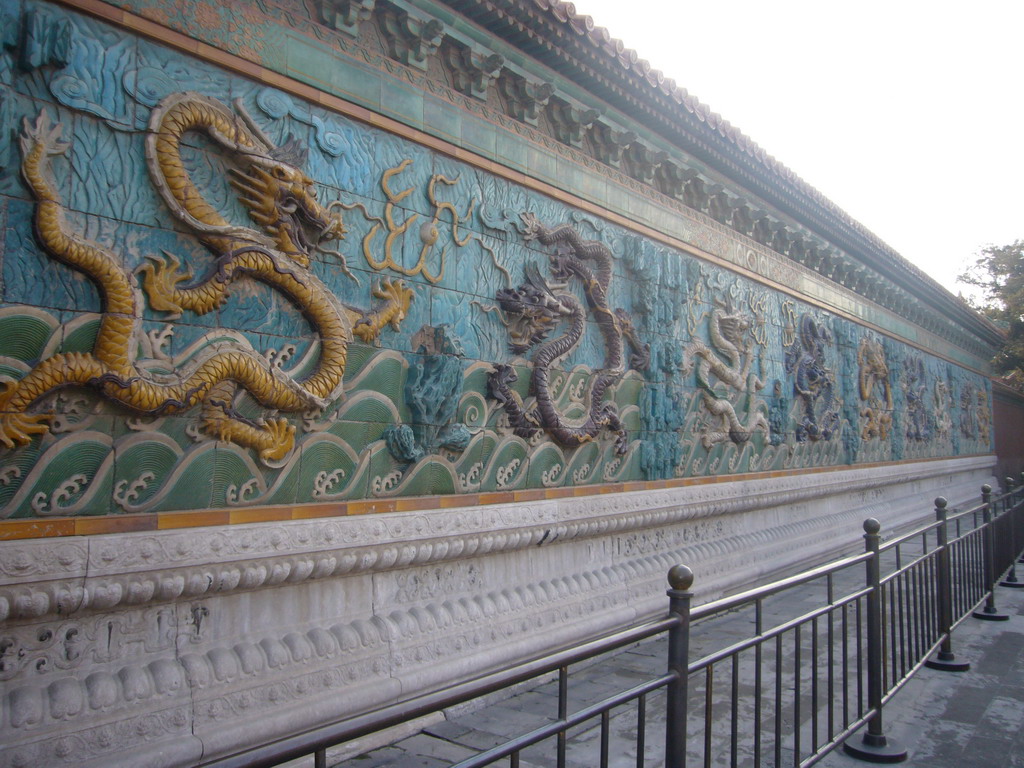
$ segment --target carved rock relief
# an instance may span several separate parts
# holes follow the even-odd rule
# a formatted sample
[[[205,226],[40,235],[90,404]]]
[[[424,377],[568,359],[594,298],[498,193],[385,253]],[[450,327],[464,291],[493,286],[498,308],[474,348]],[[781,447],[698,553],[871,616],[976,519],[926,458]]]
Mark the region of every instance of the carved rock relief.
[[[392,455],[400,461],[415,462],[427,455],[438,453],[442,449],[456,453],[464,451],[473,436],[463,423],[453,423],[462,393],[464,381],[462,360],[465,352],[459,339],[452,335],[450,327],[443,325],[437,328],[424,327],[414,339],[418,359],[411,361],[405,387],[406,402],[412,415],[412,423],[388,427],[384,433],[384,438]]]

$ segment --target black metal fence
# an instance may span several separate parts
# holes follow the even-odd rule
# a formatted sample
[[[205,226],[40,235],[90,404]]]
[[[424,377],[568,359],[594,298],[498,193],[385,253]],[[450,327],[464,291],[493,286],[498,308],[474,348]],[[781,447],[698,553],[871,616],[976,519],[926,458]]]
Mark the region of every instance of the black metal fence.
[[[865,551],[743,593],[691,608],[693,575],[680,564],[669,570],[669,614],[660,618],[463,683],[203,764],[207,768],[274,766],[297,757],[313,755],[316,768],[327,768],[327,748],[545,676],[557,677],[557,713],[540,726],[457,763],[457,768],[503,765],[518,768],[523,751],[549,746],[558,768],[566,766],[569,735],[587,727],[599,728],[598,746],[587,764],[608,767],[613,717],[629,716],[636,766],[810,766],[841,743],[850,755],[875,762],[899,762],[907,753],[884,735],[884,705],[922,665],[956,672],[969,668],[952,651],[951,630],[968,616],[989,620],[1007,620],[996,606],[994,588],[1001,573],[1006,586],[1019,586],[1014,567],[1024,545],[1024,487],[1007,478],[1004,492],[995,495],[984,485],[980,503],[963,510],[948,510],[945,498],[935,500],[935,521],[885,541],[874,518],[864,522]],[[584,706],[570,708],[571,670],[651,638],[661,638],[667,658],[666,671]],[[714,621],[724,616],[731,621],[731,632],[715,632]]]

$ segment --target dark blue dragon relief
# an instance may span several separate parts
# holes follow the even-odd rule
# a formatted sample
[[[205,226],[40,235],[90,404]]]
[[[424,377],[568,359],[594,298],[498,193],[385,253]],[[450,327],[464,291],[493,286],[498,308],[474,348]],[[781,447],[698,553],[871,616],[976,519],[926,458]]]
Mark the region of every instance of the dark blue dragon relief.
[[[518,287],[499,289],[496,296],[510,335],[510,350],[520,355],[535,347],[530,391],[536,400],[529,408],[511,387],[518,377],[512,365],[497,364],[488,381],[489,395],[504,406],[515,435],[528,439],[543,431],[563,447],[574,448],[596,439],[604,428],[615,435],[617,453],[623,455],[629,446],[626,431],[614,404],[604,400],[609,388],[623,377],[628,367],[641,371],[648,364],[649,346],[640,343],[628,315],[622,310],[609,308],[609,291],[613,268],[611,250],[601,242],[583,239],[574,228],[566,224],[551,228],[544,225],[531,213],[522,213],[523,237],[557,249],[550,257],[552,283],[545,280],[535,265],[526,266],[524,282]],[[588,311],[592,313],[605,347],[604,365],[592,375],[586,398],[588,409],[585,419],[570,421],[556,408],[549,379],[552,366],[576,349],[584,332]],[[568,287],[573,279],[580,281],[587,304],[586,310]],[[548,334],[564,323],[566,329],[555,338],[546,341]],[[629,342],[632,352],[627,364],[624,351],[624,339]]]
[[[798,442],[829,440],[833,437],[840,423],[837,402],[835,395],[835,375],[827,365],[826,349],[834,344],[831,331],[811,314],[805,313],[799,319],[798,328],[792,343],[786,347],[784,363],[786,372],[793,376],[793,392],[800,404],[803,412],[795,428],[795,438]]]

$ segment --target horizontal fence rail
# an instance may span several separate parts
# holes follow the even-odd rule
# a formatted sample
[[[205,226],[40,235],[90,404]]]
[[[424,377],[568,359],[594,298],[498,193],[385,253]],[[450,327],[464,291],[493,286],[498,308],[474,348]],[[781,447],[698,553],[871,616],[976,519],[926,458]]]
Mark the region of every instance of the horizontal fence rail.
[[[953,652],[951,631],[970,615],[983,620],[1007,619],[996,607],[994,585],[1021,587],[1014,570],[1024,544],[1024,485],[1007,478],[1001,494],[983,485],[980,503],[963,510],[948,510],[945,498],[935,499],[935,520],[884,542],[877,520],[864,522],[864,552],[706,604],[691,608],[693,573],[681,564],[669,571],[669,614],[593,640],[338,722],[202,763],[203,768],[259,768],[313,755],[315,768],[327,768],[327,748],[532,681],[555,686],[555,711],[538,718],[538,725],[456,764],[457,768],[503,765],[517,768],[526,751],[545,749],[560,768],[567,765],[571,734],[592,733],[595,753],[584,762],[604,768],[609,765],[612,743],[628,731],[637,768],[700,766],[810,766],[841,744],[854,757],[876,762],[899,762],[907,752],[884,734],[883,707],[922,665],[953,672],[969,668]],[[664,673],[650,675],[598,700],[574,706],[573,673],[640,643],[654,643],[664,658]],[[631,727],[622,730],[612,727],[619,717]]]

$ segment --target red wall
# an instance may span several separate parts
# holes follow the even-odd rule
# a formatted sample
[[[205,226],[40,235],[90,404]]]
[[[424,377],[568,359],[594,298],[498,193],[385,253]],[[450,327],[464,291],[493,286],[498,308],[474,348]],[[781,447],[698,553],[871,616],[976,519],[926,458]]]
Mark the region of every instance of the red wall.
[[[1002,485],[1003,477],[1012,476],[1018,483],[1021,479],[1021,473],[1024,469],[1024,395],[997,383],[993,383],[993,406],[995,449],[998,459],[996,475]]]

